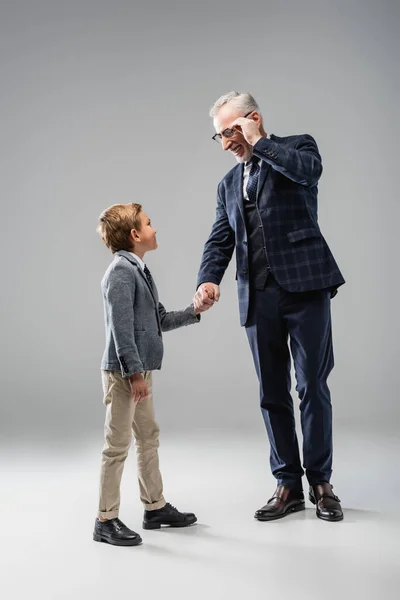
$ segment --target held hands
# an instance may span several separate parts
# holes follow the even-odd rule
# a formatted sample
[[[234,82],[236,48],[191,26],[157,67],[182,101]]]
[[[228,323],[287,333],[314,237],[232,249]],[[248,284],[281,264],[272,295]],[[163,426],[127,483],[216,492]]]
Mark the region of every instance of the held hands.
[[[219,286],[210,282],[208,282],[200,285],[193,299],[194,310],[196,315],[206,311],[214,305],[214,303],[219,301],[220,294],[220,290]]]
[[[129,377],[131,388],[133,401],[138,402],[142,401],[146,399],[148,395],[148,389],[147,384],[142,374],[143,373],[135,373]]]
[[[250,118],[240,117],[233,122],[231,129],[236,129],[241,132],[245,139],[251,146],[255,145],[257,141],[263,137],[260,132],[260,128],[261,124]]]

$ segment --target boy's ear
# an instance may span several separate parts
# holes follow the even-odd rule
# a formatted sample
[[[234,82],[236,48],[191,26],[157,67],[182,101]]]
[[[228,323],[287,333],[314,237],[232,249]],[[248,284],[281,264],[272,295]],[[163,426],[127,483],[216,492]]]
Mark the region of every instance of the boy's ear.
[[[136,229],[132,229],[130,233],[132,238],[134,242],[140,242],[140,237]]]

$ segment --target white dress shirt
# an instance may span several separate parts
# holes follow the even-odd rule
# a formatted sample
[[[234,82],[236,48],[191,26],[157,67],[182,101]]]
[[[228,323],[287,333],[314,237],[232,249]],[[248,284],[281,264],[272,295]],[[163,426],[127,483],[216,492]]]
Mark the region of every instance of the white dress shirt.
[[[141,258],[134,253],[132,252],[129,253],[135,258],[135,259],[139,264],[144,272],[145,264]]]

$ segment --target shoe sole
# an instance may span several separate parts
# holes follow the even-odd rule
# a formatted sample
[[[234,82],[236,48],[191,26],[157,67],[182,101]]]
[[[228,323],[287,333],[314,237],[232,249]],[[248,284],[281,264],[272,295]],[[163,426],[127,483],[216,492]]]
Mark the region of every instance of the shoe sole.
[[[174,524],[164,523],[148,523],[143,521],[142,525],[144,530],[154,530],[159,529],[163,526],[174,528],[181,528],[190,526],[197,522],[197,519],[193,520],[193,521],[181,524],[179,523]]]
[[[343,516],[336,517],[334,518],[330,518],[322,516],[316,513],[316,515],[319,519],[330,522],[337,522],[343,520]]]
[[[305,503],[303,503],[294,506],[290,508],[283,513],[269,517],[257,517],[255,514],[255,519],[262,522],[270,521],[279,519],[284,517],[292,513],[298,512],[304,510],[305,510]]]
[[[93,534],[93,539],[94,541],[106,543],[111,545],[122,546],[136,546],[141,544],[143,539],[139,538],[138,538],[134,540],[126,540],[114,541],[102,536],[97,534]]]
[[[319,519],[330,522],[337,522],[343,520],[343,515],[336,517],[332,518],[328,517],[325,517],[321,515],[316,512],[316,515]],[[310,495],[309,494],[309,499],[312,504],[315,505],[316,505],[316,501],[314,497]]]

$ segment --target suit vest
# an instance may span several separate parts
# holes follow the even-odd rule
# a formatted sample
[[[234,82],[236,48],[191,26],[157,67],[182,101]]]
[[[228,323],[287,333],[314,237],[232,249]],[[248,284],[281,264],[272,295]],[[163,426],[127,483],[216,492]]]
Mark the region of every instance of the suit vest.
[[[263,227],[257,204],[249,200],[244,200],[244,211],[248,242],[249,276],[249,281],[252,288],[263,290],[270,272],[265,243]]]

